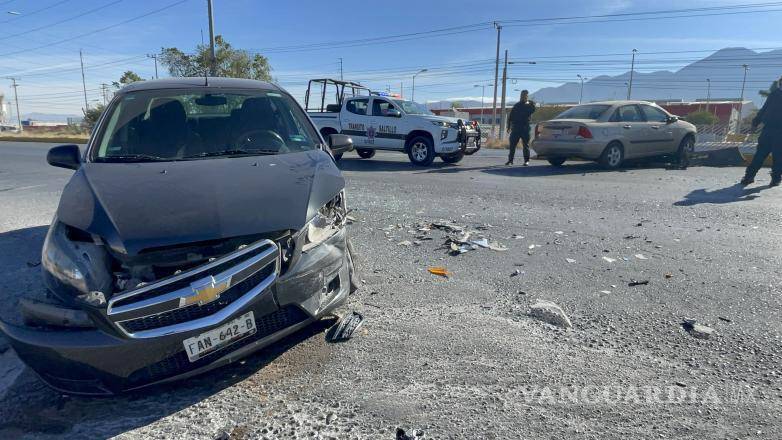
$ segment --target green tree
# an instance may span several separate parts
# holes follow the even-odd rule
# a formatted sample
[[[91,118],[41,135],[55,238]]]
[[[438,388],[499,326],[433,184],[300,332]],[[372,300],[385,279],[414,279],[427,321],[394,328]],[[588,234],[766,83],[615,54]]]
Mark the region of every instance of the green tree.
[[[695,125],[713,125],[719,122],[719,118],[710,112],[704,111],[697,111],[690,113],[686,116],[686,120],[691,123]]]
[[[215,45],[216,69],[215,76],[253,79],[267,81],[271,81],[271,67],[267,58],[259,54],[252,54],[245,50],[235,49],[218,34],[215,38]],[[186,53],[177,48],[162,48],[160,59],[161,63],[168,68],[169,74],[176,77],[192,77],[203,76],[210,70],[210,49],[208,45],[198,45],[194,54]]]
[[[531,117],[531,122],[536,123],[550,120],[554,118],[569,108],[565,106],[560,106],[548,105],[538,107]]]
[[[120,88],[126,85],[139,81],[144,81],[139,75],[132,71],[125,71],[118,81],[111,82],[115,88]]]
[[[82,123],[83,128],[88,131],[91,132],[101,115],[105,109],[105,106],[102,104],[97,104],[96,106],[85,110],[83,110],[84,117]]]
[[[454,110],[462,107],[462,103],[459,101],[455,101],[451,102],[451,109],[455,109]]]

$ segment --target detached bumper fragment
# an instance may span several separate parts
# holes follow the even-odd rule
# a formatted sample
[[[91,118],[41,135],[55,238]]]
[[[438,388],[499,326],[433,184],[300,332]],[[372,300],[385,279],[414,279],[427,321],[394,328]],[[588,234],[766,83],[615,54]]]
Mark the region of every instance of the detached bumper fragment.
[[[94,328],[95,324],[89,317],[87,313],[81,310],[64,308],[53,304],[49,304],[22,298],[19,302],[20,313],[25,324],[32,326],[48,326],[78,328]]]

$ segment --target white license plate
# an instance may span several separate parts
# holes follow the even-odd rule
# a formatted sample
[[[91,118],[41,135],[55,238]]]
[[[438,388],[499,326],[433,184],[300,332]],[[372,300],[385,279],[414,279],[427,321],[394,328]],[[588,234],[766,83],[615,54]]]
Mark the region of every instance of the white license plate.
[[[253,312],[249,312],[219,327],[194,337],[189,338],[183,341],[183,344],[191,363],[248,335],[255,333],[256,329]]]

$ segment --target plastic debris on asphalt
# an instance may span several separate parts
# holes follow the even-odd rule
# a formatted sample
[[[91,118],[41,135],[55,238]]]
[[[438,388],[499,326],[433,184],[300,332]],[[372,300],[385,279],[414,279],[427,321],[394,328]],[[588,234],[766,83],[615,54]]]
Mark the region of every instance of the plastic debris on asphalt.
[[[699,339],[709,339],[714,333],[713,329],[697,322],[693,319],[685,319],[682,323],[682,327],[692,336]]]
[[[576,263],[576,260],[575,259],[567,258],[566,257],[566,261],[569,263]]]
[[[641,260],[647,260],[648,258],[642,254],[635,254],[635,258]]]
[[[436,275],[447,278],[450,274],[446,268],[442,267],[431,267],[427,269],[431,274]]]
[[[363,325],[364,319],[362,315],[354,311],[349,315],[343,317],[333,326],[327,331],[326,338],[329,342],[341,342],[350,339],[355,332]]]
[[[603,255],[602,259],[609,263],[613,263],[616,262],[616,259],[604,256]]]
[[[648,280],[640,280],[642,281],[631,280],[628,284],[628,286],[632,287],[642,285],[647,285],[651,282]]]

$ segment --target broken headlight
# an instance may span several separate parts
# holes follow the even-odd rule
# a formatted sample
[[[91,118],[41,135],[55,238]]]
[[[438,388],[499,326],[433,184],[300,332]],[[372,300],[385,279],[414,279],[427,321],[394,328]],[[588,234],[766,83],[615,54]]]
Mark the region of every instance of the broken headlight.
[[[303,231],[305,235],[304,240],[303,251],[310,249],[322,243],[335,234],[344,227],[346,216],[347,214],[344,190],[336,197],[320,208],[314,217],[308,222]]]

